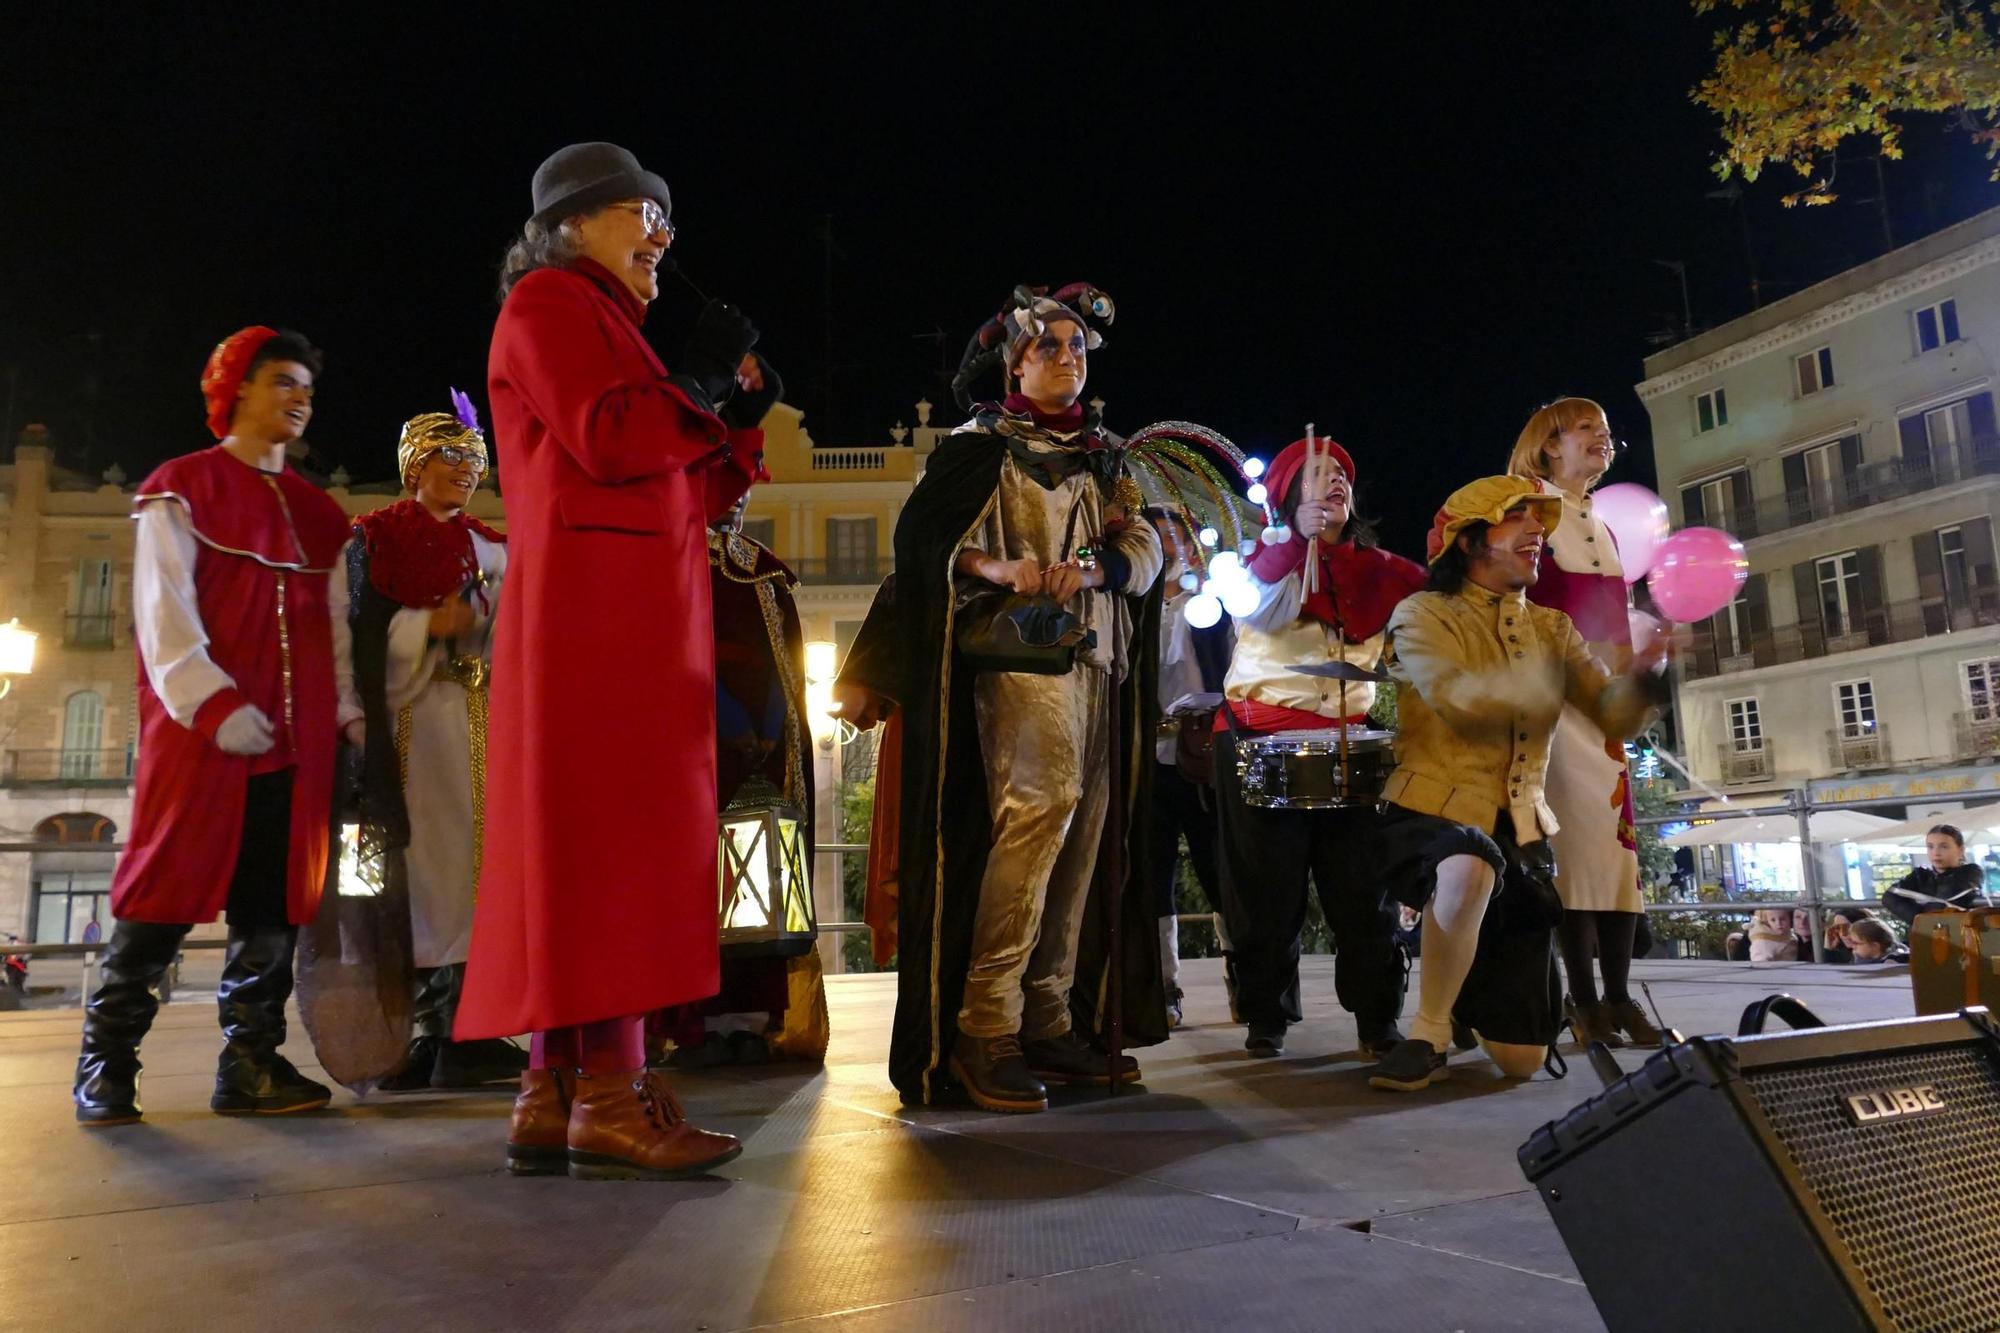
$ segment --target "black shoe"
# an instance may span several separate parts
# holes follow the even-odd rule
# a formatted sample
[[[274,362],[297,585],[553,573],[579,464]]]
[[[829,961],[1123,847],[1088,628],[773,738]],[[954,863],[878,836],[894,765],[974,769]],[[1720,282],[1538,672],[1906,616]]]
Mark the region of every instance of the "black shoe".
[[[1184,1019],[1183,1005],[1184,1001],[1184,991],[1177,986],[1167,990],[1167,1025],[1170,1031],[1183,1027]]]
[[[1370,1073],[1369,1084],[1375,1088],[1413,1093],[1449,1077],[1449,1067],[1444,1053],[1437,1050],[1427,1041],[1412,1038],[1403,1040],[1383,1058]]]
[[[1287,1025],[1282,1022],[1252,1022],[1248,1026],[1245,1048],[1253,1058],[1274,1058],[1282,1055]]]
[[[727,1042],[732,1062],[740,1066],[755,1066],[770,1063],[771,1051],[767,1040],[763,1035],[748,1031],[737,1031],[728,1035]]]
[[[1478,1044],[1478,1038],[1474,1029],[1454,1018],[1452,1022],[1452,1039],[1454,1047],[1461,1051],[1472,1051]]]
[[[1371,1025],[1361,1028],[1359,1035],[1359,1047],[1363,1054],[1379,1061],[1405,1039],[1394,1020],[1382,1025]]]
[[[1056,1036],[1023,1043],[1026,1062],[1031,1073],[1046,1084],[1108,1086],[1112,1083],[1110,1057],[1084,1040],[1073,1028]],[[1138,1081],[1140,1073],[1136,1060],[1121,1053],[1119,1064],[1119,1083],[1132,1083]]]
[[[1029,1071],[1018,1037],[1011,1034],[988,1038],[979,1038],[960,1033],[949,1061],[949,1069],[976,1105],[989,1111],[1016,1113],[1045,1111],[1048,1105],[1046,1087]]]
[[[734,1058],[726,1037],[717,1032],[707,1032],[699,1045],[677,1046],[669,1057],[669,1063],[673,1068],[683,1071],[699,1071],[731,1064]]]
[[[403,1068],[381,1080],[376,1086],[378,1090],[386,1092],[403,1092],[429,1090],[432,1085],[432,1077],[438,1056],[439,1039],[432,1037],[417,1037],[410,1043]]]
[[[149,1029],[159,1005],[153,989],[160,984],[189,926],[118,920],[103,955],[99,985],[87,1004],[73,1093],[77,1123],[95,1128],[138,1122],[142,1115],[138,1095],[140,1041]]]
[[[219,1058],[211,1109],[221,1114],[280,1114],[317,1109],[331,1102],[331,1090],[303,1076],[278,1050],[287,1035],[284,1006],[292,991],[292,962],[297,932],[293,927],[241,927],[231,924],[217,999],[226,1044]]]
[[[463,1089],[498,1083],[517,1084],[528,1065],[528,1054],[511,1041],[495,1038],[464,1042],[444,1041],[438,1044],[427,1084],[432,1089]]]

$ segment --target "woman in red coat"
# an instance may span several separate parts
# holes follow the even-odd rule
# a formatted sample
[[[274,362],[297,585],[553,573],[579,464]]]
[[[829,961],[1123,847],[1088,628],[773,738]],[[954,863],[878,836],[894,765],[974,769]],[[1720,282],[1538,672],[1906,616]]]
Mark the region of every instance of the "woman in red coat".
[[[758,335],[735,309],[713,302],[701,315],[680,374],[669,375],[639,330],[672,234],[668,188],[621,147],[599,143],[568,146],[543,163],[533,182],[534,213],[502,270],[503,304],[489,354],[489,393],[508,508],[511,568],[493,655],[483,867],[456,1038],[536,1034],[509,1136],[510,1170],[591,1178],[669,1178],[698,1173],[737,1156],[739,1142],[691,1127],[662,1080],[644,1069],[643,1014],[714,994],[718,985],[714,676],[706,529],[761,476],[761,418],[777,395],[777,380],[749,350]]]

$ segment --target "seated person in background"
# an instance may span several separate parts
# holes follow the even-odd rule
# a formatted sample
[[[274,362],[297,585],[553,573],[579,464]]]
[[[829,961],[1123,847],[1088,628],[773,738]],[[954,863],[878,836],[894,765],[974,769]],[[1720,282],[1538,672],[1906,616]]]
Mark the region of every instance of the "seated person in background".
[[[1915,869],[1884,895],[1884,908],[1907,926],[1914,922],[1916,916],[1925,912],[1972,909],[1986,906],[1981,867],[1966,861],[1963,834],[1951,824],[1937,824],[1926,833],[1926,851],[1931,866]]]
[[[1753,914],[1749,932],[1749,962],[1797,961],[1799,957],[1799,941],[1793,932],[1791,914],[1789,909],[1761,909]]]
[[[1855,906],[1843,906],[1829,911],[1823,937],[1823,961],[1832,964],[1845,964],[1855,961],[1845,936],[1846,928],[1857,922],[1871,917],[1866,908]]]
[[[1846,929],[1845,938],[1853,962],[1860,963],[1889,962],[1909,962],[1909,951],[1884,924],[1871,918],[1855,922]]]

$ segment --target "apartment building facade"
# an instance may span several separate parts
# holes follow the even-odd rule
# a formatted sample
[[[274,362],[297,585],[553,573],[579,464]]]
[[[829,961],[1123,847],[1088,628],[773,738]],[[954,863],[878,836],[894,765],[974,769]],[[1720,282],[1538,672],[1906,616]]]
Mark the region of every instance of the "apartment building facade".
[[[1647,358],[1638,391],[1652,418],[1658,480],[1677,526],[1704,524],[1729,530],[1744,543],[1751,575],[1731,607],[1681,633],[1676,724],[1690,768],[1707,783],[1740,790],[1810,787],[1816,795],[1919,796],[1995,789],[2000,751],[2000,579],[1993,528],[2000,511],[2000,439],[1995,423],[1996,360],[2000,360],[2000,208],[1982,214]]]

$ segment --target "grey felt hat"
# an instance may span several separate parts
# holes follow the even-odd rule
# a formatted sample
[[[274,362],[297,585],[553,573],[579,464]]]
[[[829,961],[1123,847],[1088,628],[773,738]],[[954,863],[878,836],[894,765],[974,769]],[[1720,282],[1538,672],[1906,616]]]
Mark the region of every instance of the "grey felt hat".
[[[651,197],[671,215],[671,198],[667,185],[658,175],[644,170],[632,152],[606,142],[588,142],[566,146],[547,158],[535,172],[532,185],[533,207],[532,220],[546,225],[623,200]]]

